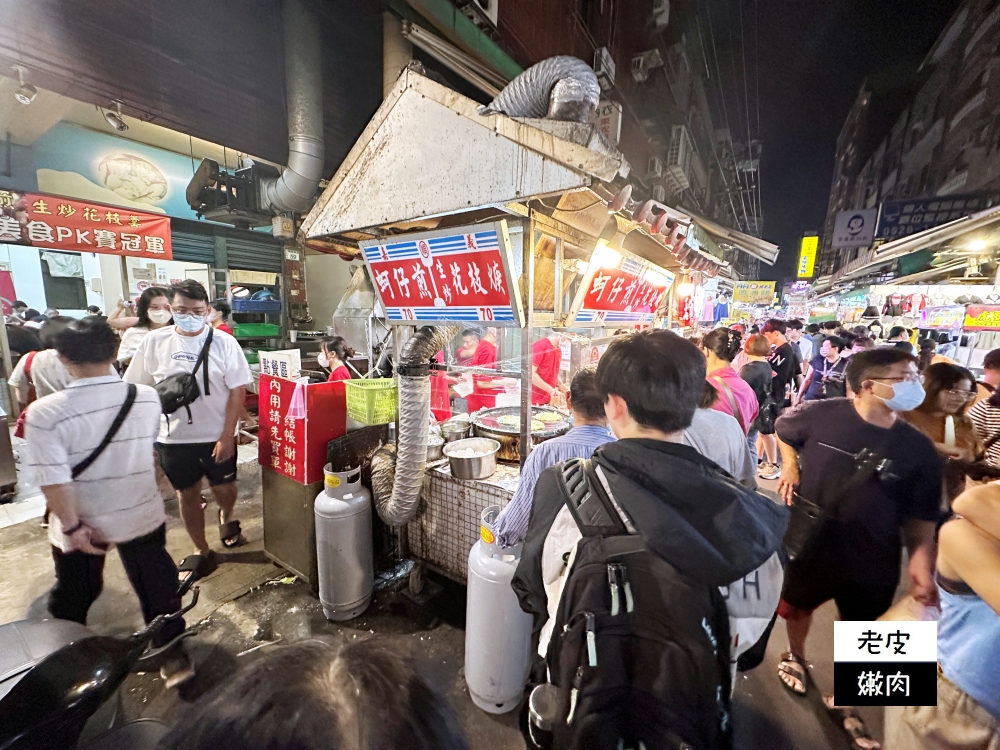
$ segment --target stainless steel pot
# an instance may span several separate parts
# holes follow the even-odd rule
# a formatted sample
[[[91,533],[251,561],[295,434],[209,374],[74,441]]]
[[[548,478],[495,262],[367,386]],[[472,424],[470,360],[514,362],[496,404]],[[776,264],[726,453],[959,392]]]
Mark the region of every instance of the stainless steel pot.
[[[428,462],[440,460],[442,457],[442,450],[445,443],[444,438],[433,434],[428,437],[427,456],[427,460]]]
[[[443,447],[443,454],[448,457],[452,475],[458,479],[472,480],[489,478],[497,469],[497,454],[501,445],[495,440],[487,438],[469,438],[449,443]],[[452,454],[463,449],[470,449],[484,454],[471,457],[460,457]]]
[[[441,425],[441,432],[446,443],[450,443],[455,441],[464,439],[469,437],[471,432],[471,422],[459,420],[450,420]]]
[[[498,421],[499,417],[505,415],[520,415],[520,406],[485,408],[472,415],[473,435],[497,440],[501,446],[498,457],[502,461],[515,462],[520,460],[520,426],[505,426]],[[561,417],[560,421],[546,424],[542,430],[535,430],[531,432],[532,444],[536,445],[543,441],[563,434],[570,429],[569,417],[567,413],[553,407],[545,405],[531,407],[534,415],[545,411],[557,413]]]

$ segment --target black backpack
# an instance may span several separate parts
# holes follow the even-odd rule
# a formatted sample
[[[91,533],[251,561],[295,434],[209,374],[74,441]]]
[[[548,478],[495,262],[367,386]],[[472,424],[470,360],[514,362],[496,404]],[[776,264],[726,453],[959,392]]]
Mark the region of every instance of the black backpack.
[[[591,460],[573,459],[562,464],[562,485],[566,505],[583,535],[565,581],[546,658],[550,681],[559,689],[559,711],[552,727],[555,750],[616,750],[620,748],[711,750],[731,747],[730,712],[730,645],[728,611],[719,588],[694,581],[648,548],[640,534],[630,534],[613,499],[606,492]]]
[[[184,407],[187,412],[187,423],[192,425],[192,417],[190,405],[200,397],[201,393],[197,380],[197,373],[199,368],[203,368],[204,391],[205,395],[209,395],[208,354],[213,337],[213,329],[209,327],[207,338],[199,353],[191,373],[184,373],[168,376],[154,386],[159,396],[163,413],[169,415]]]

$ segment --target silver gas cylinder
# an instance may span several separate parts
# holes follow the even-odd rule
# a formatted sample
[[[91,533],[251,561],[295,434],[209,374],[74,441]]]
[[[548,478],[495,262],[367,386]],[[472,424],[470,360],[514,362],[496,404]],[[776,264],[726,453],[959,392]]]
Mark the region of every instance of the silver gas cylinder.
[[[332,621],[348,620],[361,614],[370,604],[373,588],[372,513],[371,493],[361,484],[360,467],[343,472],[334,472],[329,463],[324,467],[325,481],[324,491],[316,497],[314,505],[320,599],[325,616]]]
[[[521,609],[511,584],[520,554],[520,546],[503,550],[496,544],[494,522],[500,510],[499,506],[490,506],[483,513],[479,539],[470,552],[468,566],[467,610],[465,652],[465,677],[473,702],[484,711],[496,714],[509,712],[520,704],[531,661],[531,645],[532,618]]]

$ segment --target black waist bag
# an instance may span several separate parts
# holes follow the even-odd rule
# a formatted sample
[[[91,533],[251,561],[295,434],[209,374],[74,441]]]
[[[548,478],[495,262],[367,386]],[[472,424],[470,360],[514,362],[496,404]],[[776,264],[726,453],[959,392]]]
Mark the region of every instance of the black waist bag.
[[[564,586],[546,659],[551,683],[558,689],[560,707],[553,725],[553,750],[614,750],[644,746],[648,750],[688,748],[723,750],[731,747],[728,610],[718,588],[698,583],[649,550],[641,536],[629,533],[589,460],[574,459],[563,464],[562,486],[566,505],[583,535]]]
[[[199,354],[191,373],[181,373],[165,378],[154,386],[159,396],[163,413],[169,415],[184,407],[187,412],[187,424],[192,424],[190,405],[202,395],[197,380],[197,371],[203,368],[204,394],[209,396],[208,354],[213,336],[213,329],[209,328],[208,336]]]

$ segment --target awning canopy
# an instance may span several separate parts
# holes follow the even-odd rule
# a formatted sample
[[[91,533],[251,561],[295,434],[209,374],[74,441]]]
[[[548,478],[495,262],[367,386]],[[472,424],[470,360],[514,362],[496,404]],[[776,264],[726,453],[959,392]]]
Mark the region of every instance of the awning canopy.
[[[682,208],[681,210],[687,213],[693,223],[710,236],[724,249],[729,248],[737,249],[770,265],[775,263],[780,251],[778,246],[734,229],[728,228],[701,217]]]

